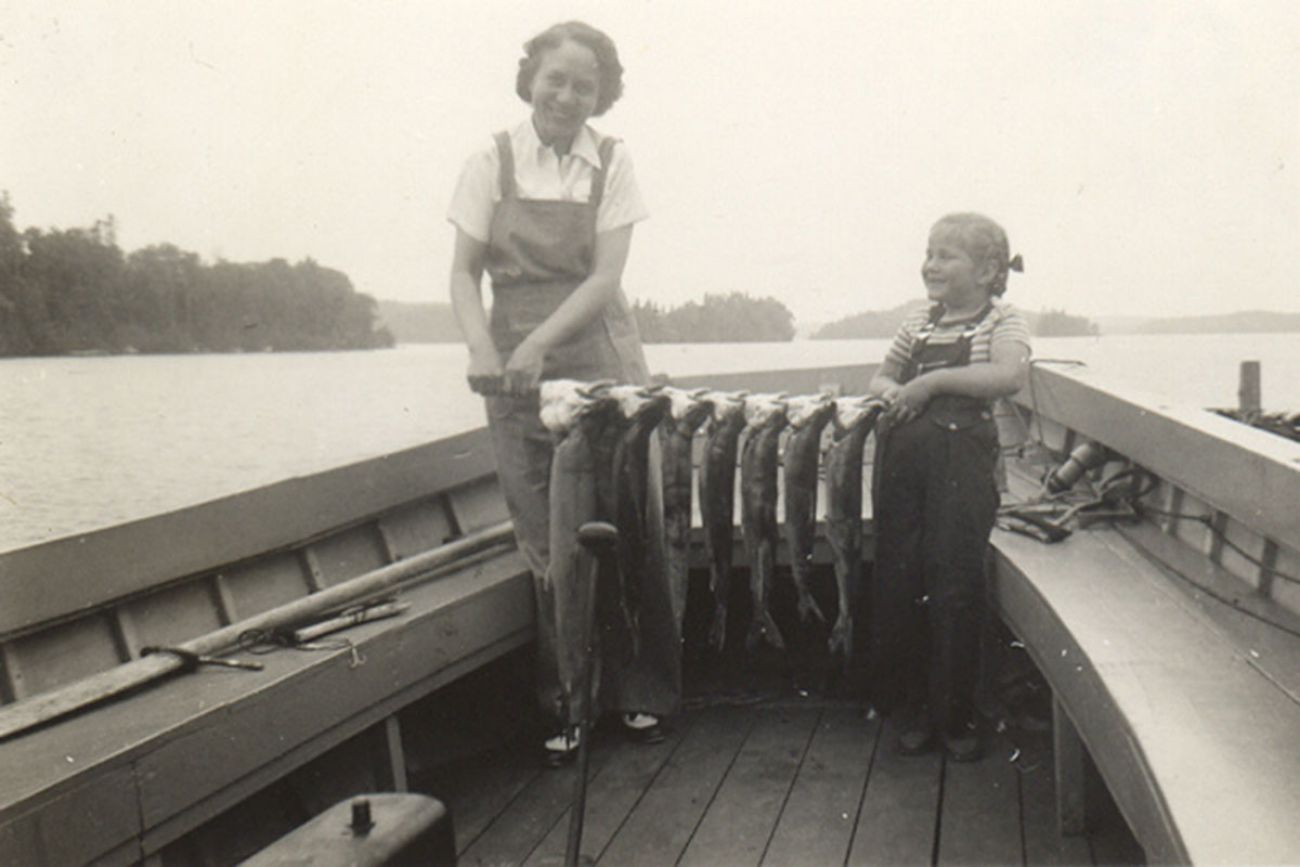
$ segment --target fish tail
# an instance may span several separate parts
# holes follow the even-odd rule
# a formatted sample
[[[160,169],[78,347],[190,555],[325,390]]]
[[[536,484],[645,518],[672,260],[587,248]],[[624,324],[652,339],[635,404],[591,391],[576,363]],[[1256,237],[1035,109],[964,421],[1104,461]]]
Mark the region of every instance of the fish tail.
[[[802,622],[807,623],[813,618],[822,623],[826,623],[826,618],[812,594],[805,584],[798,587],[798,611]]]
[[[832,629],[828,642],[828,649],[832,655],[838,652],[842,653],[846,660],[851,654],[853,639],[853,619],[846,609],[840,612]]]
[[[769,613],[765,608],[756,613],[751,622],[746,641],[746,649],[752,652],[765,642],[778,650],[785,650],[785,641],[779,629]]]
[[[715,652],[721,653],[725,643],[727,615],[727,608],[725,604],[718,604],[715,609],[708,637],[708,642]]]

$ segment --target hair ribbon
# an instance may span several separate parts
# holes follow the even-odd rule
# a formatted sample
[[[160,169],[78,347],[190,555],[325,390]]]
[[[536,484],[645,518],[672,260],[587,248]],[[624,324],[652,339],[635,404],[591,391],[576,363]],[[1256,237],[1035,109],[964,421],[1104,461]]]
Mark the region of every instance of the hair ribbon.
[[[1018,273],[1023,273],[1024,269],[1023,257],[1019,254],[1016,254],[1008,263],[1008,267],[1010,271],[1014,271]]]

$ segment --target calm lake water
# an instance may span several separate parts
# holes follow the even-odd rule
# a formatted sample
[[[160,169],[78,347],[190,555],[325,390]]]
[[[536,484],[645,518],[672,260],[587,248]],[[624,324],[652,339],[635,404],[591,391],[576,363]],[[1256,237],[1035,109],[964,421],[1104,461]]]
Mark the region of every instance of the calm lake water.
[[[0,551],[171,510],[264,484],[404,448],[484,424],[481,401],[464,385],[465,351],[460,345],[412,345],[377,352],[18,359],[0,361]],[[1172,402],[1204,407],[1235,405],[1239,361],[1262,360],[1265,408],[1300,410],[1300,335],[1145,336],[1041,339],[1035,342],[1036,357],[1084,361],[1091,370]],[[876,362],[882,357],[887,340],[662,345],[647,347],[652,371],[680,375]]]

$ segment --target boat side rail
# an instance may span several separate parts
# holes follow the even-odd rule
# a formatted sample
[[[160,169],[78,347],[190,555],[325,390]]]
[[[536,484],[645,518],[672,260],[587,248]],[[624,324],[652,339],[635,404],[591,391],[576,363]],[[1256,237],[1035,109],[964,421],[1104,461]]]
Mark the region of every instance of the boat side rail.
[[[484,429],[475,431],[303,477],[297,477],[181,509],[0,554],[0,636],[5,636],[208,570],[294,547],[370,516],[495,473],[495,461]]]
[[[723,391],[747,391],[754,393],[777,390],[791,394],[804,394],[815,393],[825,388],[845,394],[866,394],[869,383],[879,367],[876,362],[848,365],[778,370],[752,371],[673,377],[671,381],[673,385],[688,389],[705,387]]]
[[[1143,500],[1165,534],[1236,577],[1247,595],[1258,597],[1300,616],[1300,444],[1222,417],[1211,412],[1146,395],[1085,369],[1034,365],[1029,386],[1013,398],[1022,416],[1003,419],[1003,443],[1036,442],[1046,447],[1059,461],[1084,439],[1107,447],[1113,462],[1096,473],[1110,472],[1117,462],[1145,469],[1156,487]]]
[[[476,430],[425,445],[119,526],[0,555],[0,706],[6,706],[139,659],[145,646],[175,646],[295,600],[317,594],[364,573],[419,554],[501,522],[508,517],[496,483],[495,464],[485,430]]]

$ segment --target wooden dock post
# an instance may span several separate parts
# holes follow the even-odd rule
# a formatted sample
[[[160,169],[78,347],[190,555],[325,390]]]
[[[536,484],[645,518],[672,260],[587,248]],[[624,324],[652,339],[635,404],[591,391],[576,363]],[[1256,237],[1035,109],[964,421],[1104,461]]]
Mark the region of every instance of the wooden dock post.
[[[1238,408],[1243,421],[1252,422],[1257,419],[1261,411],[1261,366],[1259,360],[1241,361],[1239,376],[1238,401]]]

